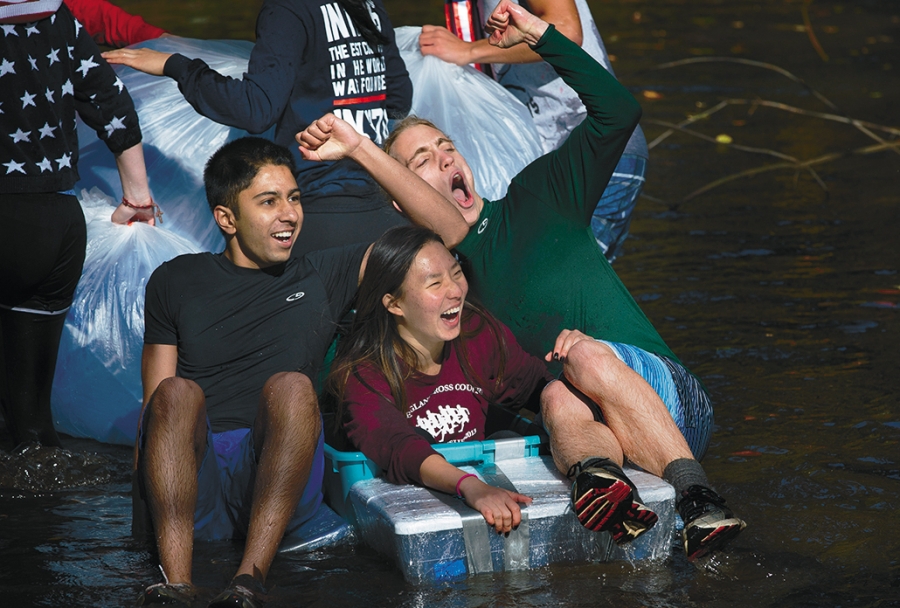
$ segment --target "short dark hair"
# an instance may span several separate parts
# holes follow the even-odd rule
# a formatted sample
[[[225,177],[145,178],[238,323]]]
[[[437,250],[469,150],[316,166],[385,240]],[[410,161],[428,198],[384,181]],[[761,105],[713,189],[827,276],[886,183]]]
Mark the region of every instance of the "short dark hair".
[[[238,207],[239,194],[250,186],[258,173],[265,166],[286,166],[296,175],[296,168],[293,156],[288,149],[267,139],[256,137],[244,137],[225,144],[216,151],[207,161],[204,171],[204,181],[207,199],[211,210],[220,205],[230,209],[237,218],[239,212]]]

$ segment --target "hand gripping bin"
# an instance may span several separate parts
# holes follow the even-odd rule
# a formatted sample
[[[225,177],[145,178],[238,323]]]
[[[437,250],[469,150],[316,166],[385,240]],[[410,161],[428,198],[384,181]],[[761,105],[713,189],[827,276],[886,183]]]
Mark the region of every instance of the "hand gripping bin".
[[[659,515],[659,521],[655,527],[622,549],[617,547],[608,534],[591,532],[580,525],[571,508],[571,482],[558,472],[551,458],[539,455],[540,440],[537,436],[514,439],[490,440],[433,446],[450,462],[490,484],[519,492],[533,498],[532,504],[524,508],[521,525],[507,536],[498,535],[477,512],[455,497],[417,486],[391,484],[378,477],[378,468],[360,452],[340,452],[326,445],[325,492],[331,507],[353,523],[362,539],[378,552],[391,557],[409,581],[414,583],[454,579],[474,574],[510,570],[523,570],[564,562],[608,561],[615,559],[643,560],[664,558],[671,549],[675,522],[674,489],[659,478],[627,466],[625,471],[638,488],[642,501]]]

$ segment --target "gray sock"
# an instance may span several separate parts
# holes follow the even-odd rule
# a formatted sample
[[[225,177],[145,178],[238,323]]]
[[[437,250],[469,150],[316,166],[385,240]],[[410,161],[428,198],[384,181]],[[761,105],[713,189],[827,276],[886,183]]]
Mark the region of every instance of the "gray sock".
[[[681,458],[673,461],[668,464],[664,470],[662,478],[667,482],[674,487],[676,494],[676,503],[681,496],[683,491],[694,485],[699,485],[711,489],[706,474],[699,462],[693,459]]]

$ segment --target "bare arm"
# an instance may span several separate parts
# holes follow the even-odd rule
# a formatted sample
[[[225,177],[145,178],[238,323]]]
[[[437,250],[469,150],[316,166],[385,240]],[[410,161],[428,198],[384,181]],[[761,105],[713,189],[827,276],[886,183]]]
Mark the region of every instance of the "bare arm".
[[[542,61],[541,57],[524,44],[507,48],[499,48],[491,44],[488,39],[481,39],[474,42],[468,42],[461,40],[444,27],[424,25],[419,39],[420,49],[423,55],[434,55],[445,61],[459,65],[466,65],[472,63],[530,63]],[[554,24],[557,30],[580,46],[583,39],[582,26],[574,0],[529,0],[528,5],[533,15],[544,21]]]
[[[530,504],[532,498],[486,484],[476,477],[470,477],[460,480],[466,473],[448,462],[441,455],[434,454],[425,459],[419,469],[423,483],[428,487],[450,494],[456,494],[457,485],[467,504],[481,513],[488,524],[493,526],[498,533],[506,533],[518,526],[521,521],[521,511],[519,504]]]
[[[122,203],[114,210],[111,220],[115,223],[123,224],[133,221],[143,221],[155,226],[155,218],[153,214],[152,200],[150,192],[142,148],[142,144],[139,143],[116,156],[116,163],[123,191],[123,198],[128,200],[134,207],[151,207],[146,211],[139,211]]]
[[[310,126],[295,137],[300,144],[300,152],[304,159],[318,161],[351,158],[366,170],[386,191],[414,223],[430,228],[440,235],[447,247],[452,248],[464,239],[469,229],[459,210],[421,178],[383,151],[371,140],[359,134],[348,124],[330,113],[308,125]]]
[[[145,344],[142,353],[142,360],[141,371],[143,391],[143,406],[145,407],[162,380],[176,375],[177,367],[177,346],[165,344]]]

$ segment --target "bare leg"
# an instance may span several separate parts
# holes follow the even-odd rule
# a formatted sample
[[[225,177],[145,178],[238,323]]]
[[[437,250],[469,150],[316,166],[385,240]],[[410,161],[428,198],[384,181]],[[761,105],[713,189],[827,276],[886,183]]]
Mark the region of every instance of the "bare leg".
[[[161,565],[169,583],[176,584],[191,584],[194,514],[197,498],[197,475],[206,447],[207,426],[204,395],[199,386],[192,381],[172,376],[162,381],[149,402],[146,422],[144,454],[142,460],[148,507],[152,518]]]
[[[567,398],[561,395],[550,394],[554,401],[541,404],[551,435],[559,434],[550,447],[559,450],[559,456],[553,453],[560,471],[587,457],[600,455],[621,462],[621,454],[650,473],[661,477],[667,464],[679,458],[694,459],[690,449],[663,402],[649,384],[638,374],[617,358],[610,348],[597,341],[582,340],[569,349],[564,369],[567,379],[589,399],[600,406],[607,426],[594,422],[591,413],[575,394]],[[607,433],[612,434],[620,447],[618,452],[603,453],[612,445]],[[584,411],[577,410],[579,404]]]
[[[308,479],[321,428],[321,422],[316,395],[311,382],[306,376],[295,372],[285,372],[274,375],[265,385],[254,429],[254,444],[259,450],[259,466],[254,488],[252,508],[244,555],[236,576],[246,574],[264,582],[286,528],[295,510]]]
[[[598,456],[608,458],[621,466],[624,459],[622,447],[610,428],[594,420],[592,412],[584,402],[581,395],[565,382],[559,381],[549,384],[541,396],[542,418],[550,437],[551,451],[555,464],[560,472],[567,474],[571,466],[589,457]]]

